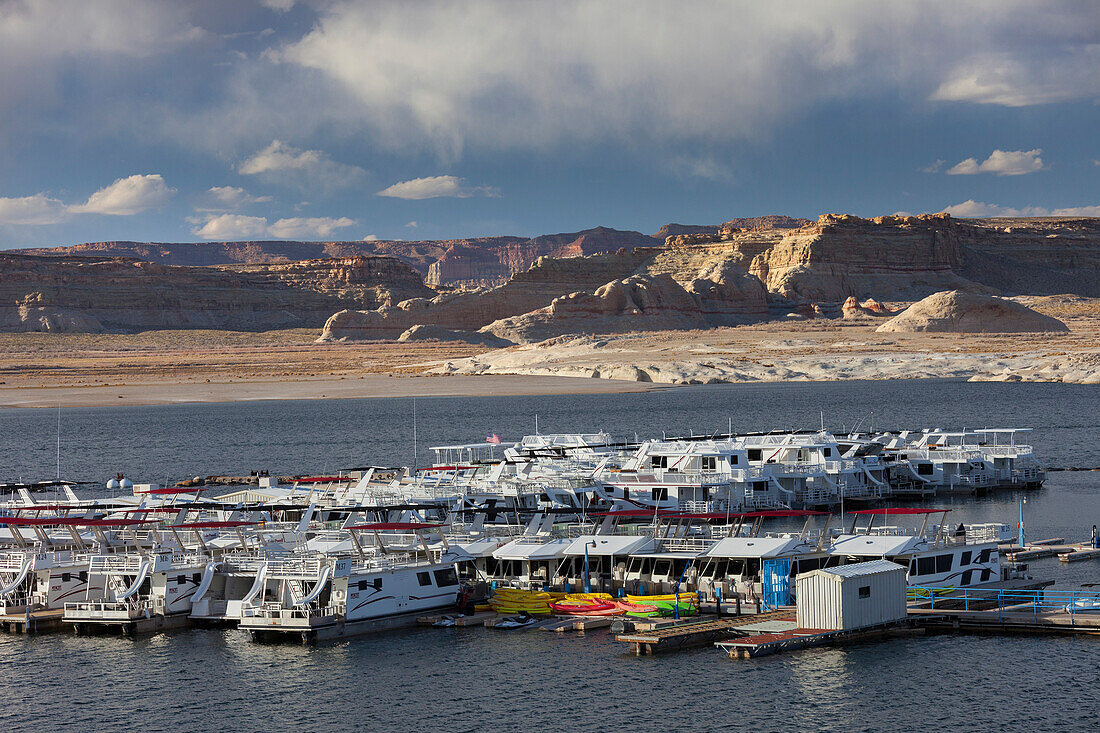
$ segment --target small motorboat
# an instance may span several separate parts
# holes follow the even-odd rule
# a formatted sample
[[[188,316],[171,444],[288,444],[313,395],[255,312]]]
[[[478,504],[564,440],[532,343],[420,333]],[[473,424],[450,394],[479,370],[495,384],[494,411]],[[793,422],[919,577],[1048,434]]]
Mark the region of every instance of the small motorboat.
[[[1100,613],[1100,597],[1091,597],[1089,598],[1083,598],[1072,603],[1068,604],[1064,607],[1064,611],[1070,613]]]
[[[444,616],[438,620],[433,623],[432,626],[438,628],[447,628],[456,626],[456,621],[454,617],[448,616]]]
[[[493,628],[505,630],[512,630],[526,628],[540,622],[539,619],[532,616],[516,616],[502,619],[494,624]]]

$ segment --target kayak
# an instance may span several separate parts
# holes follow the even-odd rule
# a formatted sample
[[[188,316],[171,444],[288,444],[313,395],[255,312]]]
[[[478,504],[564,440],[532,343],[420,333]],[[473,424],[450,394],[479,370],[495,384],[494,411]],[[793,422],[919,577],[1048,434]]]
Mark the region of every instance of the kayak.
[[[674,603],[670,601],[657,601],[652,604],[657,608],[660,616],[674,616],[678,607],[680,617],[695,615],[698,611],[697,607],[690,603],[684,602]]]
[[[654,605],[633,603],[629,601],[618,600],[613,602],[622,612],[629,614],[650,614],[655,615],[659,612],[659,608]]]
[[[550,606],[555,612],[570,615],[613,615],[621,612],[614,603],[610,602],[593,599],[588,601],[562,601],[550,603]]]
[[[685,593],[676,594],[652,595],[627,595],[626,598],[630,602],[642,604],[652,604],[658,602],[670,602],[674,601],[689,602],[696,600],[697,596],[695,593]]]

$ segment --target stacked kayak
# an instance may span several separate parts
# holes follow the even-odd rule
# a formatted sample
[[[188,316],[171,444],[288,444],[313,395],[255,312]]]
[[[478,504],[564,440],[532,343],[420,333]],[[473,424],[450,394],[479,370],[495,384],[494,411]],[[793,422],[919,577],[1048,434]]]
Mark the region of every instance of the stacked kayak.
[[[632,617],[643,618],[655,617],[661,615],[660,609],[656,605],[635,603],[630,601],[619,600],[615,602],[617,606],[624,615]]]
[[[549,604],[555,613],[577,616],[611,616],[623,613],[611,599],[596,598],[565,599]]]
[[[551,606],[552,602],[563,597],[563,594],[555,594],[538,591],[530,591],[508,588],[496,588],[492,593],[487,605],[498,613],[507,614],[550,615],[554,612]]]
[[[690,616],[698,613],[698,608],[693,602],[696,594],[688,593],[672,594],[647,596],[627,595],[629,603],[651,607],[655,610],[645,615],[650,616],[660,616],[665,617],[677,615],[677,606],[679,616]],[[628,612],[630,616],[636,614]]]

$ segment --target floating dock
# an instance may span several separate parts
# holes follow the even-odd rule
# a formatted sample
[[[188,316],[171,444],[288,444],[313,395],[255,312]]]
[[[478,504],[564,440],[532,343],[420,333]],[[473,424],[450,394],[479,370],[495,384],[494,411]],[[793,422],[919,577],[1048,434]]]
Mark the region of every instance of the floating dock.
[[[15,614],[8,614],[0,615],[0,629],[9,633],[34,635],[44,633],[53,633],[63,629],[62,619],[64,614],[64,609],[55,609],[53,610],[40,610]]]
[[[1086,560],[1091,560],[1100,559],[1100,549],[1089,548],[1083,549],[1075,549],[1075,550],[1058,554],[1059,561],[1068,563]]]
[[[710,645],[716,641],[727,638],[732,634],[777,620],[791,621],[794,617],[794,609],[782,609],[772,612],[740,616],[698,616],[671,622],[667,619],[654,623],[657,627],[650,630],[618,634],[615,639],[629,644],[633,653],[639,656]],[[642,625],[638,622],[636,628]]]
[[[726,641],[716,642],[715,646],[727,652],[730,658],[749,659],[785,651],[839,643],[853,642],[897,634],[919,633],[923,630],[910,628],[902,623],[847,630],[808,629],[795,627],[788,630],[754,635]]]

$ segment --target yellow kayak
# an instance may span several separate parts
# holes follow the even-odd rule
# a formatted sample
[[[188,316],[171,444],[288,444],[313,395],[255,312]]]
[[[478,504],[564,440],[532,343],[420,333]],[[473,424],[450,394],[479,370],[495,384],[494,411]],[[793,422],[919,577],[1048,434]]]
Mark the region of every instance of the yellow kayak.
[[[698,598],[695,593],[681,593],[679,594],[649,595],[626,595],[627,600],[636,604],[651,604],[655,602],[689,602],[694,601]]]
[[[613,597],[609,594],[605,593],[572,593],[568,594],[564,594],[565,599],[570,601],[585,600],[597,600],[614,601]]]

